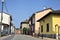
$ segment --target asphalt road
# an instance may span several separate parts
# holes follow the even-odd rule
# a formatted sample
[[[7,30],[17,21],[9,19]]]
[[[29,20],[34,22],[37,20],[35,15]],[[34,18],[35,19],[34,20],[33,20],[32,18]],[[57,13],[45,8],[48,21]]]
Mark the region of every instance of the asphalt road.
[[[37,38],[31,36],[25,35],[11,35],[7,36],[0,38],[0,40],[54,40],[56,39],[46,38],[42,39],[41,37]]]
[[[13,39],[11,40],[42,40],[39,38],[35,38],[31,36],[25,35],[15,35]]]

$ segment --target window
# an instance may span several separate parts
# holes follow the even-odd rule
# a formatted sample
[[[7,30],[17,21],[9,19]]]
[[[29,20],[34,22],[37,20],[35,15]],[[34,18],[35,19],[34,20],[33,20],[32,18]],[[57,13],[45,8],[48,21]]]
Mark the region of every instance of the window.
[[[43,32],[43,24],[41,27],[41,32]]]
[[[46,31],[49,32],[49,24],[48,22]]]
[[[29,21],[30,26],[31,25],[31,21]]]

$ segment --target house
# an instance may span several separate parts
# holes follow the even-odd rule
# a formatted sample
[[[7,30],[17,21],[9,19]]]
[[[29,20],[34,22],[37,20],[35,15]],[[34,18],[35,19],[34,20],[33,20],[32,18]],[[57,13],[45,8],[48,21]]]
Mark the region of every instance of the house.
[[[16,29],[14,25],[11,23],[11,34],[15,34],[16,33]]]
[[[3,16],[2,21],[2,27],[1,24],[0,24],[0,30],[1,34],[10,34],[10,29],[12,18],[13,17],[9,14],[5,13],[3,13],[2,18]],[[0,14],[0,23],[1,23],[1,12]]]
[[[24,27],[28,28],[29,27],[28,20],[24,20],[26,21],[21,22],[21,24],[20,28],[23,29]]]
[[[49,12],[49,13],[39,19],[38,22],[40,22],[40,36],[44,35],[42,36],[46,37],[56,38],[56,33],[57,35],[60,34],[60,10],[56,10],[56,11]]]
[[[51,8],[47,8],[47,9],[42,10],[34,13],[29,19],[29,26],[31,30],[31,35],[33,35],[37,36],[39,33],[39,28],[40,26],[39,25],[40,23],[36,21],[39,19],[50,12],[53,11]]]
[[[21,22],[21,24],[20,28],[23,34],[24,32],[23,31],[25,27],[27,31],[28,28],[29,30],[29,25],[28,20],[24,20],[26,21]],[[27,34],[28,34],[28,33],[27,32]]]

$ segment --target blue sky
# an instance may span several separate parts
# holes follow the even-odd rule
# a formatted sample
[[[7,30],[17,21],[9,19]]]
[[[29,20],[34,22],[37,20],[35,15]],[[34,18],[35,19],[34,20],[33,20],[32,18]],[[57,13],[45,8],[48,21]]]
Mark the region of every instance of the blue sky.
[[[20,27],[20,22],[27,19],[35,12],[41,10],[43,10],[43,7],[51,8],[55,10],[59,10],[60,8],[60,0],[5,0],[6,5],[8,9],[8,13],[12,15],[14,25],[17,27]],[[0,1],[0,13],[1,11],[1,0]],[[4,10],[5,12],[5,7]]]

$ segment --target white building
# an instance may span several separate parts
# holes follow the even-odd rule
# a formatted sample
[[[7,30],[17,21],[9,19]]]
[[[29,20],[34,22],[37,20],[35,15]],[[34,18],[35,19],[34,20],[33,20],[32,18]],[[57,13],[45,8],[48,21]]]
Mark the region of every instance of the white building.
[[[11,34],[15,34],[16,29],[15,28],[15,27],[12,23],[11,28]]]
[[[1,33],[2,34],[9,34],[10,32],[10,28],[12,19],[11,15],[7,14],[8,13],[3,13],[2,18],[3,16],[2,22],[2,28],[1,25],[0,23],[0,25]],[[1,23],[1,14],[0,12],[0,22]]]

